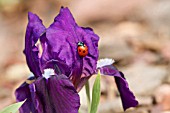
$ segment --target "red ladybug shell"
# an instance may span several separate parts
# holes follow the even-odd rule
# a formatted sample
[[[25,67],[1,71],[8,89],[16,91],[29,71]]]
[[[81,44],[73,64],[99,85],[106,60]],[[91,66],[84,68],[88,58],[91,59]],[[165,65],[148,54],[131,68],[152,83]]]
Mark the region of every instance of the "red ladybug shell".
[[[77,49],[78,51],[79,56],[84,57],[88,54],[88,48],[84,43],[83,45],[79,45]]]

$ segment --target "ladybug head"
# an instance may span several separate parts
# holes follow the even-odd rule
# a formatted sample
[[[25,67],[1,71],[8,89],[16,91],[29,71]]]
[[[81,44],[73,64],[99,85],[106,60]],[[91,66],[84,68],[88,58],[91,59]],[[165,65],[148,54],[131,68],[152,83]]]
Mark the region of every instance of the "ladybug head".
[[[83,46],[86,45],[82,42],[78,42],[77,46],[78,45],[79,46]]]

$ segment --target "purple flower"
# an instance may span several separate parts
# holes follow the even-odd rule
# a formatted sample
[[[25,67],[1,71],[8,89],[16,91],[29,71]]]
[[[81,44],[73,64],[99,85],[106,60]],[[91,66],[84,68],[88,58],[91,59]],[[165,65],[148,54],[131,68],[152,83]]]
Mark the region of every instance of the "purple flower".
[[[91,28],[86,28],[80,27],[76,24],[74,19],[68,8],[61,8],[60,12],[53,22],[47,30],[43,25],[41,20],[35,14],[29,13],[29,22],[27,27],[24,53],[25,53],[28,66],[30,70],[34,76],[32,76],[16,90],[16,95],[17,101],[22,101],[28,98],[24,104],[20,109],[21,113],[78,113],[78,111],[80,104],[78,93],[87,81],[92,75],[97,73],[98,69],[102,73],[100,74],[114,76],[116,81],[117,86],[121,97],[124,110],[130,107],[134,107],[138,105],[138,103],[135,99],[135,97],[131,91],[129,90],[127,82],[122,72],[120,72],[112,65],[114,61],[109,59],[99,60],[97,63],[98,57],[98,45],[99,37],[95,34]],[[40,46],[37,45],[38,39],[42,48],[42,54],[40,54]]]

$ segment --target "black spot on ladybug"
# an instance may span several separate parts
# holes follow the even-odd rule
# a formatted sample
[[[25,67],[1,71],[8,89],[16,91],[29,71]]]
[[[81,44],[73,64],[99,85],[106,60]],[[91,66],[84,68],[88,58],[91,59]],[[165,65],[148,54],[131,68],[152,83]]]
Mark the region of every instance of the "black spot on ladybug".
[[[85,51],[84,49],[83,53],[87,52]]]

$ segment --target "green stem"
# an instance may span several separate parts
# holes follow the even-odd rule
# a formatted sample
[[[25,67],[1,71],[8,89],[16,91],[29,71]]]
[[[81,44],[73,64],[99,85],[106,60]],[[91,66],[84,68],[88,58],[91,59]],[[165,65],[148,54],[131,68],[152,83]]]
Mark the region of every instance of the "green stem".
[[[90,108],[91,110],[90,105],[91,107],[90,100],[90,92],[89,81],[87,81],[85,85],[86,92],[87,100],[88,109],[88,113],[90,113]]]

